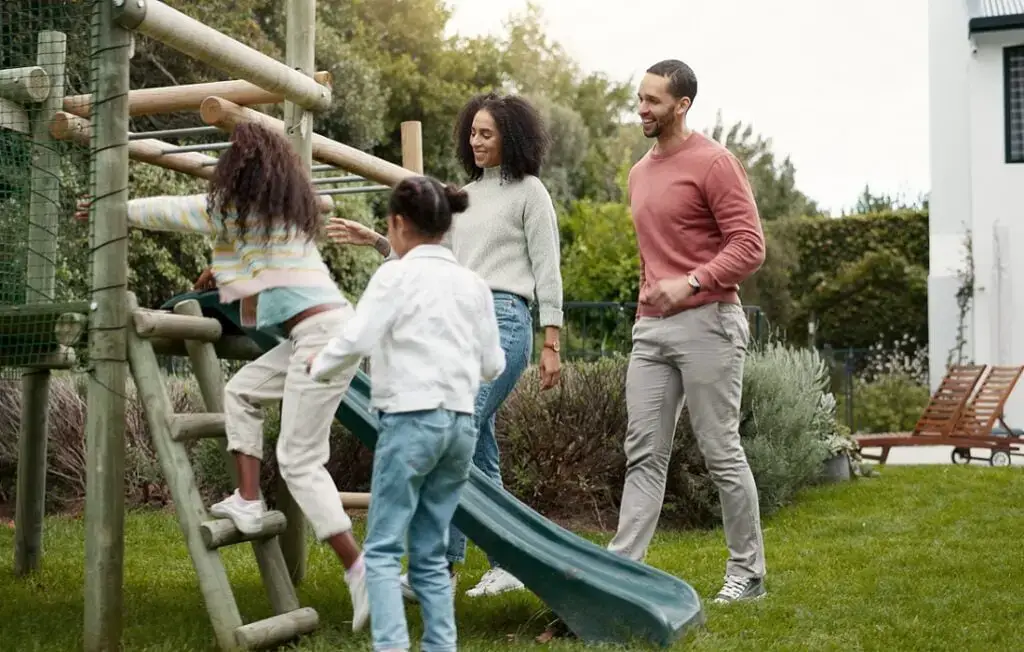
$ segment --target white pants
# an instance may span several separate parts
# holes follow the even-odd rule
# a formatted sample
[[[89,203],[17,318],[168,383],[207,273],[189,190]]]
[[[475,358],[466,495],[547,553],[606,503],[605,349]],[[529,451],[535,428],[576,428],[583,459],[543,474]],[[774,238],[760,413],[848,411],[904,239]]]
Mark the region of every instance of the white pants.
[[[281,401],[280,431],[276,449],[280,474],[298,505],[309,521],[317,537],[321,541],[351,529],[352,524],[340,501],[337,488],[325,467],[330,455],[329,436],[335,413],[356,372],[355,368],[344,374],[339,374],[328,383],[316,383],[306,373],[306,361],[332,338],[340,333],[344,325],[355,314],[351,305],[316,314],[302,321],[293,328],[288,339],[239,370],[227,383],[225,397],[227,450],[263,459],[263,403]]]

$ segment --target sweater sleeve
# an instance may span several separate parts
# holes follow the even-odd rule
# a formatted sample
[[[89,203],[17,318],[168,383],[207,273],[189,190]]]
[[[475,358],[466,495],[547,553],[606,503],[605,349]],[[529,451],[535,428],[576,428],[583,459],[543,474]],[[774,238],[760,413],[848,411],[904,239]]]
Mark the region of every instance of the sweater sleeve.
[[[563,288],[560,270],[560,247],[557,217],[553,203],[547,190],[539,179],[530,178],[524,211],[524,228],[527,244],[527,250],[535,281],[535,290],[539,307],[540,327],[550,326],[561,327],[563,322]]]
[[[162,196],[133,199],[128,202],[128,221],[130,225],[144,230],[198,233],[209,235],[216,235],[221,222],[211,216],[207,208],[207,196],[203,194],[182,196]]]
[[[695,269],[693,273],[703,288],[737,286],[760,268],[765,258],[765,242],[759,214],[747,177],[740,162],[731,153],[724,153],[712,163],[705,181],[705,191],[709,207],[723,238],[721,250],[711,261]]]

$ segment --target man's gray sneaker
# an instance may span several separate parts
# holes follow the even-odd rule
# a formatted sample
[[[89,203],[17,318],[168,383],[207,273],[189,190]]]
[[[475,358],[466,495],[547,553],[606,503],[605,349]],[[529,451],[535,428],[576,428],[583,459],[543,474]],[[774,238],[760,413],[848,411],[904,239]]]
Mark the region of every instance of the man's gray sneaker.
[[[748,578],[728,575],[725,579],[725,582],[722,588],[712,602],[719,604],[725,604],[745,600],[757,599],[765,596],[766,594],[763,578]]]

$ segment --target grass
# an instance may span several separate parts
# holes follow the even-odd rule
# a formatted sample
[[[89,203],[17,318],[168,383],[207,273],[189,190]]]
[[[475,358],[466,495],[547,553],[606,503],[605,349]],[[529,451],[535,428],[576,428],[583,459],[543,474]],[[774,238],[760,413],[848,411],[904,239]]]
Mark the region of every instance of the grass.
[[[707,606],[708,625],[675,647],[699,650],[1024,650],[1024,551],[1024,480],[1019,469],[974,466],[884,467],[880,477],[811,490],[763,525],[768,557],[768,597],[757,603],[725,607]],[[214,651],[208,620],[175,519],[165,512],[132,512],[126,523],[124,651],[162,652]],[[82,624],[83,523],[72,517],[52,517],[46,523],[44,570],[37,576],[21,581],[12,577],[13,530],[0,530],[0,648],[31,652],[79,650]],[[527,592],[474,602],[460,595],[484,571],[482,554],[472,547],[468,566],[463,571],[457,610],[461,651],[472,652],[538,647],[532,639],[544,629],[543,606]],[[352,634],[347,621],[351,612],[338,565],[321,546],[311,546],[309,573],[299,592],[302,603],[316,608],[321,616],[322,630],[292,648],[309,652],[370,650],[368,633]],[[703,596],[712,595],[719,587],[726,554],[720,532],[660,532],[648,562],[689,581]],[[249,547],[234,546],[225,555],[242,612],[251,619],[270,615]],[[582,643],[557,641],[545,647],[557,650],[584,649]],[[408,609],[414,637],[420,632],[417,609]],[[587,535],[603,544],[607,534]]]

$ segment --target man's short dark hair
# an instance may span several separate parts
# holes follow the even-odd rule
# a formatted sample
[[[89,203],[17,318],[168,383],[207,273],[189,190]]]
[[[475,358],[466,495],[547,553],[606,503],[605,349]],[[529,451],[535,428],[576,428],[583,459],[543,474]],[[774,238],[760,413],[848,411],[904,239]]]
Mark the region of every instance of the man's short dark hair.
[[[647,73],[667,78],[669,91],[676,100],[686,97],[690,98],[691,104],[695,101],[697,90],[697,80],[694,71],[686,64],[679,60],[669,59],[658,62],[647,69]]]

